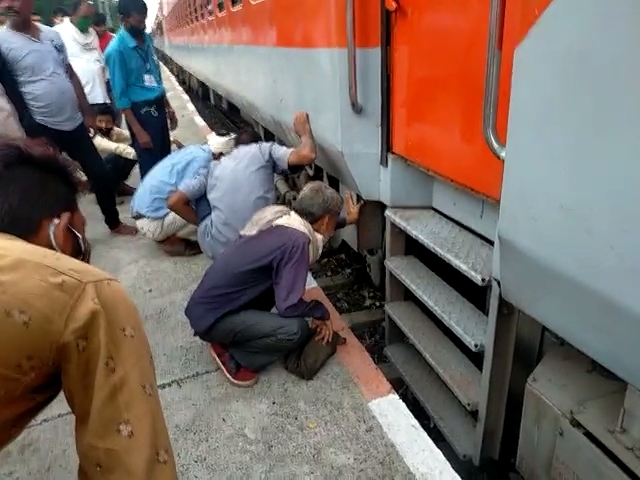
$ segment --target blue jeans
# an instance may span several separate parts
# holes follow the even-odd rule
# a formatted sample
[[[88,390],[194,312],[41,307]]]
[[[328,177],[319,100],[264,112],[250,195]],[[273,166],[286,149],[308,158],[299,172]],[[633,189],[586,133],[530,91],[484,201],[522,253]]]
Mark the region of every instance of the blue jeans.
[[[165,105],[164,100],[164,95],[154,100],[146,102],[136,102],[131,105],[131,111],[138,122],[151,139],[152,144],[152,148],[147,149],[140,146],[136,138],[135,133],[129,124],[128,126],[132,139],[132,145],[137,155],[141,179],[150,171],[152,167],[171,153],[171,142]]]

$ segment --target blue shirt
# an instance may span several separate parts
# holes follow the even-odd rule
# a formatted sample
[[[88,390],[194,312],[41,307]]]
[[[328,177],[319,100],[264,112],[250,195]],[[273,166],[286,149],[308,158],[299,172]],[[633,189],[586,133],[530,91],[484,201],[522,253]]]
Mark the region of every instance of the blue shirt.
[[[105,52],[105,60],[109,73],[111,86],[115,104],[118,109],[129,109],[133,103],[150,101],[156,99],[165,93],[159,66],[150,37],[145,32],[142,46],[122,27],[118,33],[109,44]]]
[[[131,203],[131,216],[141,216],[154,219],[164,218],[170,211],[167,206],[167,200],[174,191],[181,190],[182,183],[189,182],[202,171],[208,168],[212,161],[212,153],[209,147],[205,145],[190,145],[174,152],[154,166],[142,180],[132,198]]]

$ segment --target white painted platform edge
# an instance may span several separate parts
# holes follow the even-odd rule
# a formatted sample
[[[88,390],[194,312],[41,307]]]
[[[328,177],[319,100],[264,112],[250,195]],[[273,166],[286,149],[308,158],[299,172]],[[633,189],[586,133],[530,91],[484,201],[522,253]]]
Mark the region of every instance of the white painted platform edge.
[[[460,480],[459,476],[446,459],[397,394],[393,393],[369,402],[368,406],[399,453],[415,477],[420,480]]]
[[[212,133],[205,121],[201,118],[187,93],[184,90],[178,81],[165,65],[161,63],[160,65],[163,73],[168,77],[179,95],[186,104],[188,111],[193,114],[193,118],[197,126],[203,131],[205,135]]]

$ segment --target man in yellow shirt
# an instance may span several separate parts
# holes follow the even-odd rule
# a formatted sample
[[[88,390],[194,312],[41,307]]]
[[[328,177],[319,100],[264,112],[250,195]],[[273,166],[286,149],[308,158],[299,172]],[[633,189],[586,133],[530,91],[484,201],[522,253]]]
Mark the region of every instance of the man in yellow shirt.
[[[151,351],[137,310],[119,282],[108,274],[88,264],[90,250],[84,234],[85,220],[77,204],[78,189],[73,174],[51,149],[15,143],[0,142],[0,253],[0,423],[0,449],[13,441],[42,410],[63,391],[74,417],[79,468],[78,475],[80,479],[175,480],[177,476],[172,450],[159,399]]]

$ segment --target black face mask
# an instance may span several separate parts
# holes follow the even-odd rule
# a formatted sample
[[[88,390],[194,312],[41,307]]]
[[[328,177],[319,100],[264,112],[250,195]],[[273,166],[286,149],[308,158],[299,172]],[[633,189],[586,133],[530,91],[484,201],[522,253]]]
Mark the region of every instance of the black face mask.
[[[99,134],[107,138],[110,138],[110,136],[113,130],[113,128],[99,128],[97,130]]]
[[[126,30],[132,37],[138,39],[142,37],[144,33],[144,29],[136,26],[130,25],[129,25]]]

